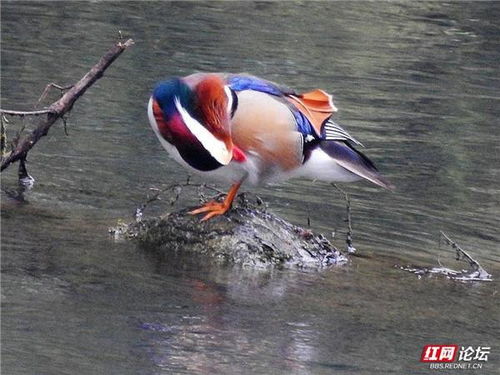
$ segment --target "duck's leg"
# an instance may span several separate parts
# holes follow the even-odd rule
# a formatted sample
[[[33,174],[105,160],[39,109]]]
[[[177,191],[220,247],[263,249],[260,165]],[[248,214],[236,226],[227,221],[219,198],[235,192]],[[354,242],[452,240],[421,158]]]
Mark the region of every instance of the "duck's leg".
[[[189,212],[189,214],[194,215],[201,213],[209,212],[200,221],[205,221],[215,216],[221,215],[227,212],[231,207],[233,201],[236,196],[239,189],[243,181],[233,184],[223,202],[218,202],[214,200],[206,203],[206,204],[199,208]]]

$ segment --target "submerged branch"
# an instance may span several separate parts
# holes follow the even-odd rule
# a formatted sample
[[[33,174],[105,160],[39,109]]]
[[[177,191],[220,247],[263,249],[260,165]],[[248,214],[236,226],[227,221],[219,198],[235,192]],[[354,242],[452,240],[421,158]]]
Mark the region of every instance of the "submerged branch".
[[[468,260],[469,263],[473,269],[477,270],[481,268],[480,263],[475,260],[466,252],[453,241],[442,231],[440,231],[441,234],[444,238],[447,244],[451,246],[456,252],[457,256],[456,260],[460,260],[464,258]]]
[[[474,281],[492,281],[491,275],[481,266],[479,262],[474,259],[448,236],[443,232],[441,230],[441,236],[445,239],[446,243],[452,247],[456,252],[457,256],[455,260],[459,261],[465,259],[468,263],[471,269],[458,271],[444,266],[440,263],[438,258],[439,267],[431,267],[433,268],[418,266],[395,266],[401,269],[415,274],[419,276],[436,275],[444,276],[449,279],[465,282]]]

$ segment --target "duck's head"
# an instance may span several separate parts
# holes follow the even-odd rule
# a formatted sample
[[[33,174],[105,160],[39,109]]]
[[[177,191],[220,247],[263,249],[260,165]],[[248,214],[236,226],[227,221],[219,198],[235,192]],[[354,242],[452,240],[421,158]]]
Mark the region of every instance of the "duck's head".
[[[175,147],[183,159],[194,168],[205,171],[212,170],[229,163],[233,156],[233,146],[230,129],[230,114],[233,98],[231,91],[219,76],[212,74],[208,74],[193,84],[189,84],[181,78],[176,78],[160,82],[154,90],[149,105],[149,116],[152,127],[167,141]]]

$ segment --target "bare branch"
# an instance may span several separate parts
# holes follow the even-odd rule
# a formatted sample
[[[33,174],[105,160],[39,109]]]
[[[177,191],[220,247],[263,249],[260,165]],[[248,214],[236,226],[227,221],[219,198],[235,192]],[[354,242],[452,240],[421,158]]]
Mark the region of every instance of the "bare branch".
[[[463,282],[488,281],[493,281],[492,276],[481,266],[479,262],[474,259],[458,245],[445,234],[444,232],[440,231],[441,235],[444,239],[447,245],[451,246],[456,252],[457,256],[456,260],[459,261],[464,259],[470,264],[470,269],[463,269],[459,271],[443,266],[438,258],[439,267],[432,267],[432,268],[413,265],[403,266],[395,265],[402,270],[416,274],[419,278],[426,275],[441,275],[446,277],[446,278]]]
[[[75,101],[86,92],[86,90],[102,76],[104,72],[124,50],[135,43],[130,39],[125,42],[119,42],[112,47],[107,52],[91,70],[75,84],[58,100],[50,105],[43,114],[47,114],[47,118],[29,134],[21,139],[17,143],[15,147],[7,157],[2,160],[1,171],[5,170],[11,163],[25,158],[27,154],[38,141],[42,137],[48,134],[50,127],[67,112],[71,109]],[[7,111],[2,110],[2,113],[9,114],[13,112],[19,112],[21,116],[26,116],[20,111]],[[33,113],[38,111],[30,111]]]

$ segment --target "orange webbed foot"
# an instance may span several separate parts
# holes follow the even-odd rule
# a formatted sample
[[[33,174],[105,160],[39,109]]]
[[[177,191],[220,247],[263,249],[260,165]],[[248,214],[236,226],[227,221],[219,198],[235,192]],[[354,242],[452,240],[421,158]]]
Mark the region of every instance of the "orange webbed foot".
[[[225,214],[230,208],[230,206],[224,202],[210,201],[201,207],[196,209],[189,212],[189,214],[194,215],[202,213],[208,212],[200,221],[206,221],[213,217]]]
[[[231,186],[231,187],[226,197],[223,202],[219,202],[214,200],[208,202],[201,207],[198,208],[189,212],[189,214],[194,215],[207,212],[207,214],[200,221],[206,221],[216,216],[224,215],[231,207],[233,201],[236,196],[238,190],[242,183],[240,182]]]

